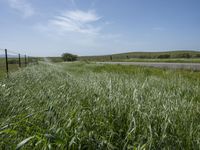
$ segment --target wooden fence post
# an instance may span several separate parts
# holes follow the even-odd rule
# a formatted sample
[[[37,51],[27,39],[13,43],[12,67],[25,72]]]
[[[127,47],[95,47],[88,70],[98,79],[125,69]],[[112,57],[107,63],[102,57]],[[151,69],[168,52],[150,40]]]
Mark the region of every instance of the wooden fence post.
[[[8,58],[7,49],[5,49],[5,53],[6,63],[6,69],[7,77],[9,77],[9,71],[8,68],[9,70],[8,65]]]
[[[110,56],[110,60],[112,61],[112,56]]]
[[[25,56],[25,68],[27,66],[27,62],[26,55]]]
[[[19,53],[18,56],[19,60],[18,61],[20,69],[21,67],[21,58]]]

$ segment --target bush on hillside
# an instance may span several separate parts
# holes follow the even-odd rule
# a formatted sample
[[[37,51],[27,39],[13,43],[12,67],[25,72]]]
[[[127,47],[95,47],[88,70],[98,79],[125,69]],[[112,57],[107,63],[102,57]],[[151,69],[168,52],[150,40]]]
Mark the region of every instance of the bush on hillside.
[[[200,58],[200,54],[196,54],[196,58]]]
[[[181,53],[183,54],[179,54],[178,53],[177,58],[191,58],[191,55],[188,53]]]
[[[62,55],[62,59],[65,61],[76,61],[78,57],[79,56],[68,53],[65,53],[63,54]]]
[[[170,58],[170,55],[168,54],[162,54],[164,55],[160,55],[156,58],[161,58],[162,59],[166,58]]]

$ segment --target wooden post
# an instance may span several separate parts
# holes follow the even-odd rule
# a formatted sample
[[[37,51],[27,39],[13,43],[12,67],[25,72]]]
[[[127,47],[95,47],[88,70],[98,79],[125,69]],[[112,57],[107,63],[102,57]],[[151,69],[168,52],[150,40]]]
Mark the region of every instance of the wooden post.
[[[8,60],[7,49],[5,49],[5,53],[6,63],[6,69],[7,77],[9,77],[9,71],[8,64]]]
[[[27,59],[25,54],[25,68],[27,65]]]
[[[20,54],[18,54],[18,59],[19,57],[18,63],[19,61],[19,66],[21,69],[21,59]]]
[[[110,60],[112,61],[112,56],[110,56]]]

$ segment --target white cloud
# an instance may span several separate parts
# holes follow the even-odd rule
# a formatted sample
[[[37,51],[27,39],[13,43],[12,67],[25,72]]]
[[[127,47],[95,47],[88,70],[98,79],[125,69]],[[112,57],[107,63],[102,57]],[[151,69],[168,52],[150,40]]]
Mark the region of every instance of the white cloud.
[[[67,11],[56,16],[53,17],[55,18],[50,20],[49,19],[47,27],[52,28],[57,30],[60,32],[74,32],[86,34],[98,34],[102,27],[94,25],[96,23],[102,18],[95,13],[96,12],[91,10],[87,11],[75,10],[73,11]]]
[[[98,16],[94,10],[83,11],[78,9],[75,10],[67,11],[65,11],[57,15],[54,15],[49,21],[48,19],[46,23],[39,23],[34,26],[35,29],[41,31],[43,36],[44,35],[51,39],[55,42],[55,41],[59,43],[58,45],[69,45],[66,47],[70,47],[73,49],[80,49],[78,48],[84,49],[82,48],[88,49],[105,48],[105,45],[109,47],[109,49],[112,44],[109,43],[114,43],[117,45],[122,37],[122,35],[120,34],[113,34],[103,30],[106,27],[111,24],[110,22],[103,20],[99,15]]]
[[[35,14],[35,12],[33,8],[30,3],[29,3],[25,0],[8,0],[8,2],[11,8],[12,8],[21,13],[22,13],[23,17],[29,17]]]
[[[84,23],[97,21],[101,18],[97,16],[95,12],[96,11],[89,11],[85,12],[80,10],[77,10],[73,11],[69,11],[63,14],[64,16],[71,19],[72,20]]]

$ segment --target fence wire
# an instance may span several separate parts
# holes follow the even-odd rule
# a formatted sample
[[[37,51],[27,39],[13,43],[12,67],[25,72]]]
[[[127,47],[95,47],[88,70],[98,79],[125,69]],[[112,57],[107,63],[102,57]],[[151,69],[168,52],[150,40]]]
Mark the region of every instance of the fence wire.
[[[9,50],[0,48],[0,77],[4,75],[4,74],[8,74],[6,75],[9,76],[9,72],[11,72],[19,69],[20,68],[25,67],[29,64],[33,64],[33,63],[37,64],[37,58],[31,57],[25,54],[22,54],[12,50]]]

